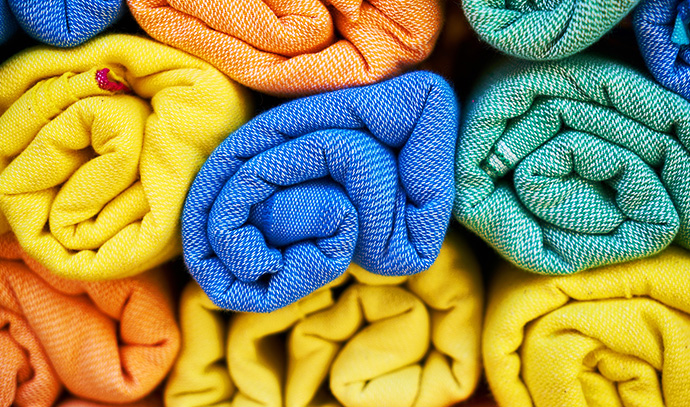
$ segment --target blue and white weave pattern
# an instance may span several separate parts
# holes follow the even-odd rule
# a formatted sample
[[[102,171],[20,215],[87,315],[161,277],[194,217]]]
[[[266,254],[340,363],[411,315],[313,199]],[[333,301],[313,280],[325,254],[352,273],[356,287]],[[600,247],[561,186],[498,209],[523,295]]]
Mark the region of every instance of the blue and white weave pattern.
[[[6,41],[12,34],[16,28],[16,24],[10,10],[6,0],[0,0],[0,44]]]
[[[123,0],[8,0],[7,2],[14,17],[21,27],[30,35],[36,39],[51,45],[62,47],[71,47],[81,44],[99,33],[117,20],[123,14],[125,5]],[[4,20],[4,10],[0,4],[0,18]],[[0,22],[0,42],[3,38],[3,26]],[[12,15],[8,15],[9,19]]]
[[[667,88],[679,94],[685,98],[690,100],[690,38],[688,34],[688,24],[690,24],[690,0],[644,0],[639,5],[634,14],[633,24],[641,53],[649,69],[657,81]]]
[[[263,113],[229,136],[212,154],[195,179],[184,208],[182,229],[185,260],[192,275],[217,306],[236,311],[267,312],[283,307],[305,296],[341,275],[353,260],[371,272],[386,275],[403,275],[417,273],[428,268],[438,255],[450,217],[453,197],[453,159],[458,122],[458,108],[452,88],[438,75],[417,71],[374,85],[337,91],[296,100]]]

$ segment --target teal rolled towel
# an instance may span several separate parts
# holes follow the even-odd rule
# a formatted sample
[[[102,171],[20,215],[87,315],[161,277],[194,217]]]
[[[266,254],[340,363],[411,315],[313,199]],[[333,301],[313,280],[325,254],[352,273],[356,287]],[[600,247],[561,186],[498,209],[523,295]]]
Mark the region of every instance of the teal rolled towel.
[[[505,257],[523,269],[544,274],[567,274],[598,266],[649,256],[673,242],[690,249],[690,103],[633,70],[606,60],[585,56],[577,56],[554,62],[512,62],[498,69],[473,94],[463,117],[456,155],[456,194],[453,212],[456,219],[483,238]]]

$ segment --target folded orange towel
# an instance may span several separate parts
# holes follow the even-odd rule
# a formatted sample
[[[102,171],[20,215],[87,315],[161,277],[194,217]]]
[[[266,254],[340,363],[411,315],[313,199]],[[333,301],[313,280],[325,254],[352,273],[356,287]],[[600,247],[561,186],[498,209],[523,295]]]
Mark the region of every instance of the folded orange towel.
[[[443,17],[441,0],[296,0],[290,1],[266,0],[127,0],[133,15],[148,34],[158,40],[196,55],[210,62],[237,81],[262,92],[283,96],[305,95],[359,85],[369,84],[400,73],[407,67],[425,59],[432,50],[441,28]]]
[[[113,404],[111,403],[103,404],[82,399],[70,398],[58,404],[57,407],[163,407],[162,397],[160,393],[155,393],[142,400],[128,404]]]
[[[179,347],[179,330],[175,321],[170,292],[161,270],[154,270],[132,278],[100,282],[85,282],[68,280],[57,277],[26,255],[20,248],[12,234],[2,234],[0,240],[0,406],[35,407],[52,406],[60,394],[63,386],[75,395],[95,401],[125,403],[140,399],[152,391],[165,377],[177,354]]]

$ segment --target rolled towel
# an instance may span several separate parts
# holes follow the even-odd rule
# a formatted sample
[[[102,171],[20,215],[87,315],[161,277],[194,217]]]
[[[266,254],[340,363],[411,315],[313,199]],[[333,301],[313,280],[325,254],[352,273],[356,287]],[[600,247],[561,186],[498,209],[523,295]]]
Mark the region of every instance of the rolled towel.
[[[143,399],[132,403],[123,404],[119,403],[102,403],[71,397],[58,403],[56,407],[163,407],[163,403],[161,395],[157,392]]]
[[[22,251],[11,233],[0,235],[0,361],[0,406],[53,406],[64,387],[78,397],[106,403],[123,403],[135,401],[146,396],[165,378],[177,355],[180,340],[169,287],[164,273],[159,269],[131,278],[100,282],[83,282],[59,278],[41,266]]]
[[[292,1],[237,0],[227,1],[205,0],[127,0],[133,15],[146,32],[154,38],[207,60],[237,81],[259,91],[281,96],[292,96],[312,94],[360,85],[370,84],[395,75],[426,58],[430,54],[442,26],[442,0],[336,0],[332,1],[314,0]]]
[[[507,65],[473,95],[463,122],[457,150],[455,215],[458,220],[486,240],[505,257],[520,267],[537,273],[563,274],[651,255],[661,250],[673,241],[684,247],[690,247],[690,155],[687,149],[690,135],[690,103],[630,69],[602,59],[580,56],[556,62]]]
[[[34,48],[15,56],[0,67],[0,175],[0,219],[0,232],[9,225],[26,251],[54,273],[63,277],[90,280],[130,276],[158,265],[181,253],[180,218],[185,197],[196,173],[210,153],[225,137],[248,119],[250,109],[245,91],[213,67],[194,57],[147,39],[124,35],[101,36],[77,49]]]
[[[16,29],[16,23],[12,15],[6,0],[0,0],[0,44],[6,41],[13,33]]]
[[[622,0],[613,2],[605,0],[543,0],[531,1],[511,0],[507,1],[485,0],[463,0],[462,5],[468,20],[481,39],[487,42],[501,51],[514,56],[534,60],[551,60],[560,59],[578,53],[593,44],[628,14],[640,0]]]
[[[190,272],[216,305],[233,311],[268,312],[292,303],[339,276],[346,270],[352,258],[370,272],[387,275],[413,274],[428,268],[437,256],[450,218],[453,190],[452,160],[457,126],[457,104],[451,87],[439,76],[426,72],[415,72],[378,84],[328,93],[293,101],[262,114],[231,135],[215,150],[197,176],[188,195],[183,214],[183,239],[185,259]]]
[[[190,284],[183,293],[180,312],[183,340],[181,353],[166,386],[165,399],[167,407],[238,406],[260,405],[268,407],[293,406],[395,406],[448,406],[465,399],[473,392],[480,374],[479,352],[482,306],[482,287],[477,265],[471,253],[456,236],[449,235],[436,262],[429,270],[411,277],[387,277],[371,274],[353,264],[349,270],[350,283],[343,283],[342,279],[294,304],[268,314],[231,314],[230,318],[213,304],[196,284]]]
[[[13,26],[15,19],[24,30],[35,39],[51,45],[62,47],[70,47],[78,45],[97,35],[119,19],[125,8],[125,0],[97,0],[93,1],[79,0],[0,0],[0,42],[3,42],[3,22],[4,18],[11,19]]]
[[[690,3],[686,0],[643,0],[634,13],[633,23],[640,50],[648,68],[654,76],[662,85],[690,100],[690,46],[690,38],[688,28],[690,21]]]
[[[656,256],[567,276],[542,276],[526,273],[506,265],[493,277],[483,335],[483,357],[487,379],[500,406],[522,407],[648,406],[682,407],[688,404],[690,393],[687,381],[690,376],[690,295],[690,253],[678,247],[671,247]]]

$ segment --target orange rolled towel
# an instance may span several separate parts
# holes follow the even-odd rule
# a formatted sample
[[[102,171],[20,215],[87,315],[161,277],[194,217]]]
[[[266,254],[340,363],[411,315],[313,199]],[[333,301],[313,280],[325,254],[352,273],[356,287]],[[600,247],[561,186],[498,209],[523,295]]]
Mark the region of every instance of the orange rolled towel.
[[[125,403],[139,400],[154,390],[166,375],[179,350],[179,329],[175,321],[170,291],[161,270],[154,270],[132,278],[100,282],[84,282],[63,279],[52,274],[23,252],[12,234],[0,234],[0,362],[0,406],[33,407],[53,406],[64,388],[79,397],[104,403]]]
[[[151,0],[127,0],[133,15],[146,32],[156,39],[205,59],[236,80],[259,91],[280,96],[297,96],[368,84],[399,74],[405,69],[425,59],[433,48],[442,26],[443,8],[441,0]]]

